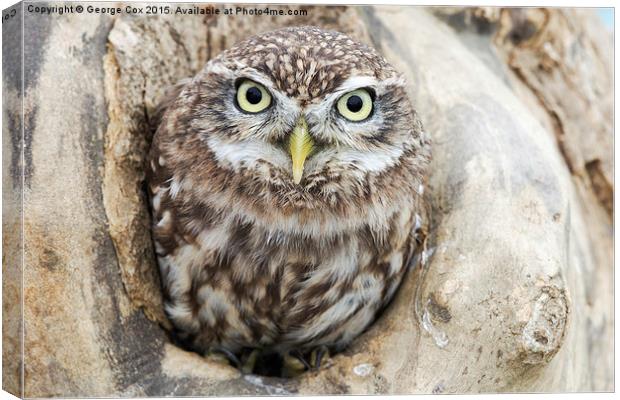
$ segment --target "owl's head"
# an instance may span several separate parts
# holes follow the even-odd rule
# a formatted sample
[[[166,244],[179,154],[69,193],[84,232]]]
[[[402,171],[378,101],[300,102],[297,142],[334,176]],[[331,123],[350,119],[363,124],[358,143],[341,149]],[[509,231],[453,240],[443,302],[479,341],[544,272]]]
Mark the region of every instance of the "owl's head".
[[[212,59],[196,77],[185,85],[173,104],[166,113],[155,138],[164,163],[178,175],[178,180],[194,186],[198,195],[209,196],[216,192],[231,191],[231,197],[244,198],[255,207],[278,206],[282,212],[297,212],[301,210],[342,211],[378,201],[389,203],[392,198],[409,195],[407,191],[420,185],[422,172],[428,157],[420,123],[406,93],[404,80],[399,73],[372,49],[340,33],[312,27],[298,27],[278,30],[249,38]]]

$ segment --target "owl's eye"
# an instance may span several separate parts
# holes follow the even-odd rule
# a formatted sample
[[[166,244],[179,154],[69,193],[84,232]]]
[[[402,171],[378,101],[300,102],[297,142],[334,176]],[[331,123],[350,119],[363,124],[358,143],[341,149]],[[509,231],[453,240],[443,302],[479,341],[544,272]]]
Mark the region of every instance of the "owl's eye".
[[[357,89],[342,96],[337,103],[337,110],[343,117],[351,121],[356,122],[362,121],[368,118],[372,112],[373,108],[373,100],[371,95],[367,89]]]
[[[246,79],[238,86],[236,96],[237,103],[240,109],[249,113],[258,113],[268,108],[271,103],[271,96],[267,90],[261,85],[255,82]]]

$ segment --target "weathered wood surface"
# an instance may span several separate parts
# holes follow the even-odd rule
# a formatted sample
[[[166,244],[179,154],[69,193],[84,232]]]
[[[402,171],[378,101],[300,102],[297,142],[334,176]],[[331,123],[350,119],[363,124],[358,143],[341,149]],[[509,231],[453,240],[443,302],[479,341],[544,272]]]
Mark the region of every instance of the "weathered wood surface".
[[[609,200],[613,192],[610,151],[612,95],[610,61],[604,30],[585,11],[546,11],[546,23],[523,24],[538,17],[493,10],[430,10],[394,7],[310,7],[307,17],[151,17],[64,15],[48,19],[27,15],[25,106],[24,244],[25,396],[195,395],[317,393],[394,393],[613,390],[612,235]],[[409,274],[391,308],[349,350],[333,358],[329,368],[291,380],[248,376],[169,345],[149,235],[142,167],[149,140],[148,125],[156,104],[168,85],[194,74],[208,58],[247,35],[281,26],[311,24],[341,30],[376,47],[407,76],[413,101],[434,141],[429,193],[433,212],[428,263]],[[5,122],[3,140],[4,326],[3,380],[5,389],[19,394],[19,323],[20,304],[19,241],[19,133]],[[11,68],[4,67],[4,120],[19,121],[19,86],[9,84]],[[589,110],[587,121],[577,117],[563,93],[576,93]],[[546,69],[538,69],[550,47],[561,55]],[[599,68],[597,74],[580,65],[586,61]]]

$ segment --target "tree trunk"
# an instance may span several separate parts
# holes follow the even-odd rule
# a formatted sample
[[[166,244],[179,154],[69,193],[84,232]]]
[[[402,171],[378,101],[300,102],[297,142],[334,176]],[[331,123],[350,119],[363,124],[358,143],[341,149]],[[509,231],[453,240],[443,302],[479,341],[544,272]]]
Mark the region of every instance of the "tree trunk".
[[[613,195],[611,34],[598,24],[593,13],[581,10],[415,8],[411,7],[269,7],[273,9],[308,9],[307,16],[149,16],[74,14],[43,16],[26,11],[19,4],[15,16],[3,23],[3,239],[3,389],[27,397],[285,394],[466,393],[520,391],[613,391],[612,202]],[[210,57],[251,34],[292,25],[316,25],[341,31],[375,47],[408,78],[410,96],[433,140],[433,159],[427,192],[432,209],[427,244],[390,307],[368,331],[321,370],[290,379],[250,376],[176,347],[169,340],[150,235],[143,169],[155,107],[167,87],[196,73]]]

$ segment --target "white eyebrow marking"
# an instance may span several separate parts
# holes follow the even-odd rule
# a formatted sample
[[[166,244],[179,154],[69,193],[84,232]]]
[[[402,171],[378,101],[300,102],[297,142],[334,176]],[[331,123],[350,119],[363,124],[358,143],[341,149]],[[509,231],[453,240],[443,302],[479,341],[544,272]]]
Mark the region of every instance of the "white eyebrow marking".
[[[337,88],[330,94],[320,101],[319,105],[312,107],[308,107],[308,111],[314,111],[321,113],[330,108],[333,103],[343,95],[354,90],[366,87],[374,89],[378,96],[384,93],[387,87],[392,87],[397,86],[402,87],[406,86],[406,82],[402,75],[390,77],[383,80],[379,80],[372,76],[354,76],[347,79]]]
[[[380,82],[375,77],[369,76],[354,76],[347,79],[336,89],[334,93],[345,93],[357,89],[364,87],[373,87],[377,86]]]

